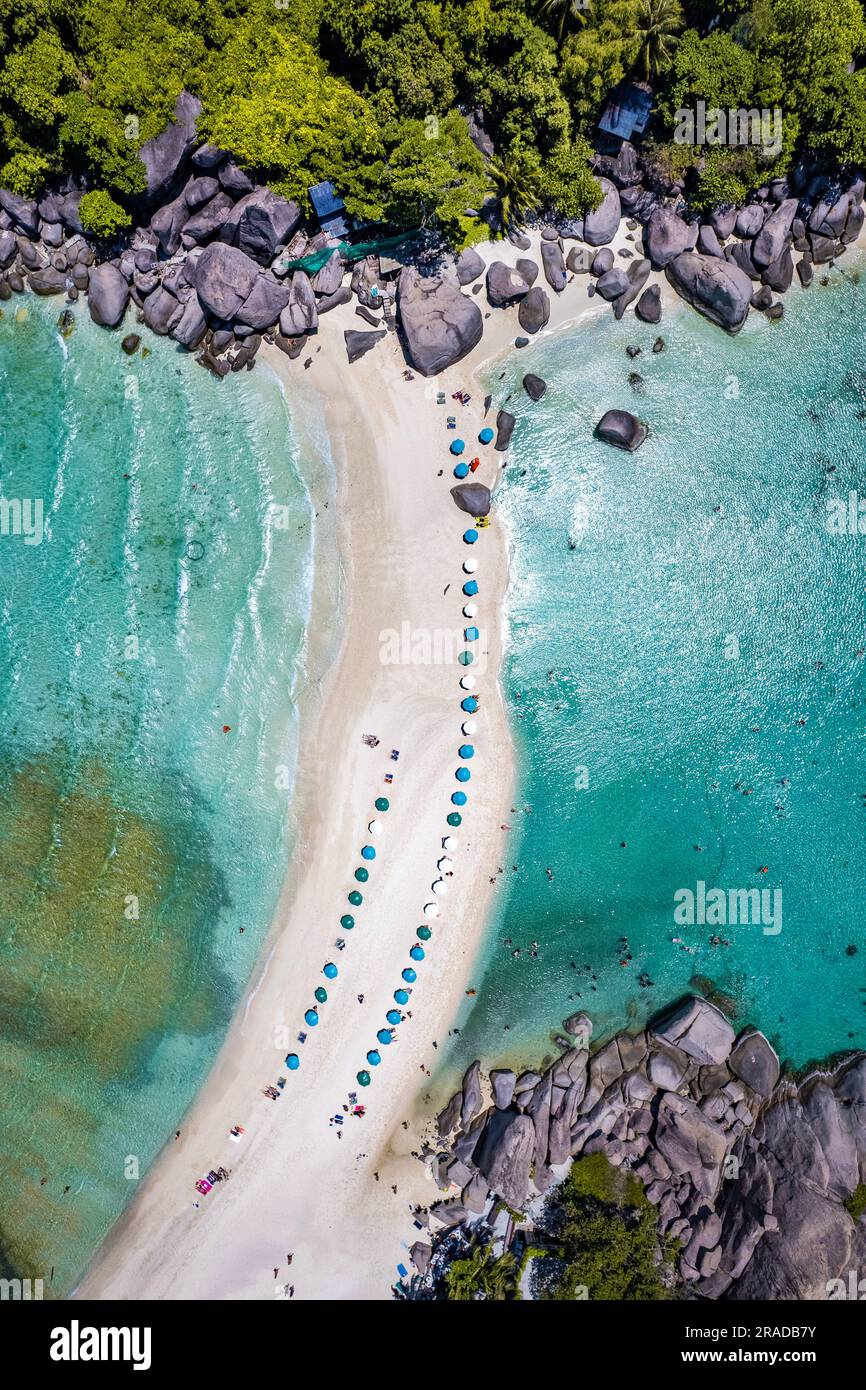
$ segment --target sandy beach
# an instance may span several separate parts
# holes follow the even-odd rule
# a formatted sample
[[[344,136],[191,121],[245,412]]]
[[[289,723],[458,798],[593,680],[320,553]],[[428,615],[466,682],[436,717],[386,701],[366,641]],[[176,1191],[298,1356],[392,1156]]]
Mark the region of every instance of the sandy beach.
[[[393,333],[353,366],[346,362],[343,329],[364,327],[349,305],[332,311],[297,362],[269,348],[266,363],[285,381],[290,404],[322,401],[336,473],[335,496],[320,464],[309,479],[317,520],[317,563],[305,685],[300,704],[300,750],[294,805],[297,826],[293,859],[263,956],[178,1140],[168,1143],[76,1290],[79,1299],[219,1299],[288,1297],[329,1300],[387,1298],[417,1231],[410,1208],[441,1196],[424,1164],[410,1155],[420,1141],[411,1119],[466,991],[481,982],[473,978],[512,802],[514,758],[499,685],[509,545],[495,512],[472,550],[461,541],[468,519],[454,506],[446,415],[455,414],[469,456],[483,459],[475,479],[493,487],[508,456],[474,444],[483,423],[495,424],[497,400],[484,417],[484,392],[475,375],[510,348],[518,329],[516,309],[489,312],[482,341],[469,357],[438,378],[404,380],[404,358]],[[394,1045],[387,1047],[366,1091],[356,1081],[400,981],[437,872],[461,741],[460,676],[463,562],[478,560],[477,748],[452,879]],[[391,800],[354,930],[340,928],[377,796]],[[577,276],[552,303],[549,333],[608,306],[587,296],[588,276]],[[421,645],[451,633],[454,661],[411,660],[417,635]],[[540,258],[535,233],[530,253],[503,242],[478,248],[485,259]],[[193,1184],[221,1164],[232,1176],[201,1199]],[[304,1028],[304,1013],[322,983],[329,989],[317,1028]],[[363,1119],[342,1111],[352,1091],[367,1108]],[[262,1094],[281,1075],[289,1078],[277,1103]],[[338,592],[342,629],[337,641],[329,626]],[[402,660],[388,661],[387,634],[403,646]],[[289,1075],[283,1061],[288,1051],[300,1053],[301,1069]],[[450,398],[459,387],[473,396],[466,408]],[[321,975],[328,960],[340,969],[333,983]],[[247,1131],[239,1144],[228,1137],[234,1124]],[[381,740],[374,750],[361,741],[370,732]],[[623,223],[612,248],[626,245]]]

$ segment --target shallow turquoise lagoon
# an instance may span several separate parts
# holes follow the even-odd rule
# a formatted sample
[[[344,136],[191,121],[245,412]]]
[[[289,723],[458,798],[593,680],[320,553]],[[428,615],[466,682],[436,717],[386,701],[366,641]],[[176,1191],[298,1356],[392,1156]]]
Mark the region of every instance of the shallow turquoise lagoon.
[[[296,753],[295,702],[311,586],[312,515],[288,412],[276,380],[263,368],[219,384],[166,340],[146,339],[149,355],[124,356],[117,335],[98,330],[78,305],[75,330],[65,342],[56,329],[61,302],[28,297],[5,304],[0,330],[0,531],[0,1065],[3,1129],[0,1169],[0,1257],[4,1267],[45,1280],[46,1297],[69,1288],[202,1082],[261,946],[285,871],[291,831],[290,796]]]
[[[521,784],[503,857],[497,913],[474,1000],[446,1063],[463,1066],[472,1056],[537,1058],[561,1020],[577,1007],[591,1011],[599,1034],[635,1023],[691,987],[709,991],[767,1033],[794,1064],[866,1042],[866,535],[830,531],[831,507],[866,496],[866,284],[853,257],[829,285],[790,295],[778,326],[754,315],[736,340],[681,308],[656,329],[604,315],[534,344],[490,373],[496,403],[509,394],[518,421],[499,500],[513,543],[505,690],[521,761]],[[768,913],[758,924],[677,924],[675,894],[709,888],[781,891],[781,931]],[[651,436],[632,456],[593,440],[593,429],[606,407],[632,409],[650,424]],[[548,394],[534,406],[519,387],[527,369],[548,380]],[[650,349],[660,331],[668,346],[657,356]],[[625,352],[630,342],[643,348],[634,361]]]

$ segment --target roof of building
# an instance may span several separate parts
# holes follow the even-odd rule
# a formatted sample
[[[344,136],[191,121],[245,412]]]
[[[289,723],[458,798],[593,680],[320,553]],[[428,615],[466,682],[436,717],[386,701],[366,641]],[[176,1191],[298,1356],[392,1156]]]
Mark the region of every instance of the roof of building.
[[[345,209],[344,201],[337,193],[331,181],[324,181],[314,186],[311,186],[308,191],[314,211],[320,221],[336,214],[344,213]]]
[[[648,121],[652,105],[652,92],[648,87],[631,82],[622,82],[609,95],[598,124],[599,129],[606,133],[625,140],[630,139],[635,132],[642,133]]]

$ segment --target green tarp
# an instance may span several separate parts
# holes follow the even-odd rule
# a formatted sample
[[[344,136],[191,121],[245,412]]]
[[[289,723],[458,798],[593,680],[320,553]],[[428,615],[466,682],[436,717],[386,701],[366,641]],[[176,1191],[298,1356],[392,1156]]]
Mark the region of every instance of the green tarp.
[[[366,242],[352,244],[342,241],[300,258],[282,262],[285,271],[302,270],[311,276],[325,265],[335,250],[339,250],[343,259],[350,263],[370,255],[389,251],[404,243],[416,235],[415,230],[392,237]]]

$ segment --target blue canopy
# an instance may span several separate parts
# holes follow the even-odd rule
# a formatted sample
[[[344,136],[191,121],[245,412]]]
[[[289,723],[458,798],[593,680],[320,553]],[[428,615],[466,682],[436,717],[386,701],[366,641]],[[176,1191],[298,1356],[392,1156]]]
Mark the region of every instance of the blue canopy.
[[[461,701],[461,708],[464,712],[471,713],[477,712],[479,706],[477,698],[473,697],[468,697]]]
[[[450,452],[454,455],[458,455],[462,454],[465,448],[465,442],[459,438],[455,438],[450,445]]]
[[[323,968],[323,972],[326,977],[330,979],[336,978],[338,974],[338,970],[335,964],[328,962]]]
[[[378,1066],[381,1061],[381,1055],[377,1050],[372,1049],[366,1053],[366,1059],[369,1064],[373,1066]]]
[[[467,477],[469,470],[468,466],[464,463],[460,463],[453,469],[453,476],[458,479],[461,480]]]
[[[464,640],[468,642],[473,642],[478,640],[479,636],[479,632],[478,628],[474,626],[469,626],[464,631]]]
[[[425,959],[425,953],[422,947],[418,945],[414,945],[410,950],[410,958],[418,962],[419,962]]]
[[[463,534],[463,539],[466,544],[474,544],[478,539],[478,532],[474,528],[470,528]]]
[[[388,1023],[395,1027],[402,1021],[402,1017],[398,1010],[392,1009],[386,1013],[386,1019]]]
[[[455,774],[456,780],[464,783],[469,781],[471,777],[471,774],[469,769],[465,767],[459,767]]]
[[[482,444],[487,444],[491,442],[494,436],[494,432],[488,425],[480,431],[479,440]]]
[[[285,1060],[285,1064],[289,1070],[293,1071],[298,1069],[300,1065],[299,1058],[297,1054],[292,1053],[287,1055]]]
[[[402,1006],[408,1004],[410,996],[406,990],[402,989],[397,989],[394,993],[395,1002]]]
[[[376,851],[374,847],[370,845],[365,845],[361,851],[361,857],[370,862],[376,858]]]
[[[310,1009],[305,1012],[304,1018],[308,1026],[313,1027],[318,1024],[318,1015],[316,1009]]]
[[[417,979],[417,973],[410,967],[406,967],[402,972],[402,978],[409,983],[414,983]]]
[[[473,758],[475,754],[475,750],[473,745],[466,743],[459,748],[459,756],[463,759],[468,760]]]
[[[459,791],[455,791],[450,798],[453,805],[464,806],[467,802],[467,796],[465,792]]]
[[[377,1032],[377,1038],[381,1045],[390,1045],[392,1041],[392,1038],[389,1030],[383,1028]]]

